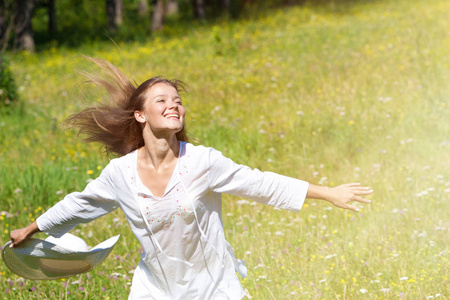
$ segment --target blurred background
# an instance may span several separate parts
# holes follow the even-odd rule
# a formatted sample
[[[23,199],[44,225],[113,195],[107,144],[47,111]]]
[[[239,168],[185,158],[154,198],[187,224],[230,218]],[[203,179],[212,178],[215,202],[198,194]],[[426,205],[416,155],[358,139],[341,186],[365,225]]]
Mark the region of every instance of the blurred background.
[[[81,84],[85,79],[80,72],[99,72],[83,55],[109,60],[138,83],[157,75],[183,80],[189,87],[188,93],[182,95],[187,111],[186,125],[192,142],[216,148],[238,163],[332,187],[347,182],[360,182],[375,189],[371,205],[360,205],[360,213],[341,210],[320,201],[308,200],[299,214],[279,210],[227,195],[223,196],[223,218],[226,237],[235,250],[236,257],[245,259],[250,274],[240,281],[255,299],[428,299],[449,297],[449,271],[450,117],[450,2],[446,0],[322,0],[318,1],[270,0],[171,0],[146,1],[94,0],[17,1],[3,0],[0,4],[0,246],[8,241],[10,231],[27,225],[68,193],[82,190],[90,180],[96,178],[112,157],[107,157],[99,144],[85,144],[77,132],[60,126],[66,118],[86,107],[109,101],[104,92],[88,84]],[[142,250],[132,234],[121,211],[116,211],[91,223],[79,226],[72,231],[92,246],[118,233],[122,235],[112,254],[104,263],[89,273],[57,281],[30,281],[18,277],[0,263],[0,290],[4,299],[122,299],[127,297],[132,276]]]

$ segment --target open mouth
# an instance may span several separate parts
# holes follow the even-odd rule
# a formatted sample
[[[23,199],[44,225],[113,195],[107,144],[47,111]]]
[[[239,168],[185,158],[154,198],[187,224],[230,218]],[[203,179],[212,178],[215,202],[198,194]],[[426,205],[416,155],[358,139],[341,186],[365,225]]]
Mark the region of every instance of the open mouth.
[[[179,119],[179,115],[178,114],[174,114],[170,113],[172,114],[167,114],[163,117],[171,119],[172,118]]]

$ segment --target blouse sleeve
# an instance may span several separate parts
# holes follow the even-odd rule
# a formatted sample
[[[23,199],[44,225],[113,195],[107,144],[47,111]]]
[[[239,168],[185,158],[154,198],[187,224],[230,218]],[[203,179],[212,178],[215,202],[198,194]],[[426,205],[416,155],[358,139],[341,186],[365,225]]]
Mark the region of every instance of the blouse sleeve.
[[[43,214],[36,220],[39,229],[42,231],[54,236],[59,237],[68,232],[80,223],[87,223],[116,209],[118,204],[114,187],[111,176],[114,168],[110,162],[104,169],[99,177],[88,184],[83,192],[74,192],[65,196],[65,198],[56,204]]]
[[[257,169],[252,169],[247,166],[236,164],[230,159],[223,156],[221,152],[210,148],[209,155],[208,178],[210,187],[214,192],[221,193],[226,193],[241,197],[247,198],[261,203],[274,206],[278,208],[290,210],[298,212],[303,205],[308,189],[309,183],[305,181],[300,180],[270,172],[262,172]]]

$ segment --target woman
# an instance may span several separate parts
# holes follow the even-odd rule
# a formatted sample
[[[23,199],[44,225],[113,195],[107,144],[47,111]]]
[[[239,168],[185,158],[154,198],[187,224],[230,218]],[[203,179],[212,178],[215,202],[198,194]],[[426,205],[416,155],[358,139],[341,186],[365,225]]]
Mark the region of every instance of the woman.
[[[371,190],[358,184],[347,184],[332,188],[316,186],[303,181],[268,172],[262,172],[235,163],[214,149],[188,144],[184,124],[185,112],[179,92],[184,89],[180,82],[157,77],[146,81],[136,88],[116,67],[103,60],[89,58],[110,75],[109,81],[96,75],[88,75],[90,81],[98,84],[108,91],[114,105],[89,108],[69,118],[67,123],[80,128],[80,132],[88,135],[87,141],[101,141],[108,152],[118,153],[121,157],[111,160],[97,179],[89,183],[83,192],[71,193],[28,226],[11,232],[12,247],[24,242],[37,232],[44,231],[57,237],[69,231],[78,224],[88,222],[120,207],[124,212],[133,232],[143,246],[144,252],[134,275],[129,299],[241,299],[245,294],[235,271],[246,276],[246,269],[242,262],[235,259],[231,246],[225,240],[221,216],[221,193],[228,193],[285,209],[300,211],[305,198],[324,199],[339,207],[359,211],[356,206],[349,204],[350,201],[371,202],[360,196],[371,194]]]

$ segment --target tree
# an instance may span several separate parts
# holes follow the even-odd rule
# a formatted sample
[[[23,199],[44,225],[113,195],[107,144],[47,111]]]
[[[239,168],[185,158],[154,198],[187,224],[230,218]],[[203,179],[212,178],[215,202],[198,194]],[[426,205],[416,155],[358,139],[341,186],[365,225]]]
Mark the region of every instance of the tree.
[[[177,0],[167,0],[166,7],[166,15],[173,15],[178,13],[178,4]]]
[[[205,1],[203,0],[192,0],[194,15],[195,18],[199,20],[201,20],[205,19],[206,15],[205,10]]]
[[[0,105],[6,104],[7,105],[13,100],[18,99],[17,88],[15,83],[14,76],[9,66],[9,61],[5,58],[4,54],[6,51],[9,42],[10,36],[14,29],[15,15],[13,8],[12,1],[5,0],[0,3]]]
[[[15,0],[14,3],[14,29],[14,49],[33,51],[35,50],[35,46],[33,34],[32,21],[32,16],[35,4],[33,0]]]
[[[164,1],[162,0],[157,0],[152,2],[152,23],[151,28],[152,32],[154,32],[158,30],[162,30],[164,26],[165,16]]]
[[[229,0],[220,0],[219,3],[220,3],[220,7],[222,10],[223,11],[228,11],[230,9],[231,1]]]
[[[47,7],[48,5],[48,18],[49,16],[48,25],[48,30],[51,36],[54,36],[57,30],[56,23],[55,3],[55,0],[48,0]]]
[[[142,17],[143,16],[147,15],[148,11],[148,4],[147,0],[139,0],[138,5],[138,15]]]
[[[115,32],[119,26],[123,23],[123,0],[106,0],[106,10],[108,21],[108,30],[111,32]]]

